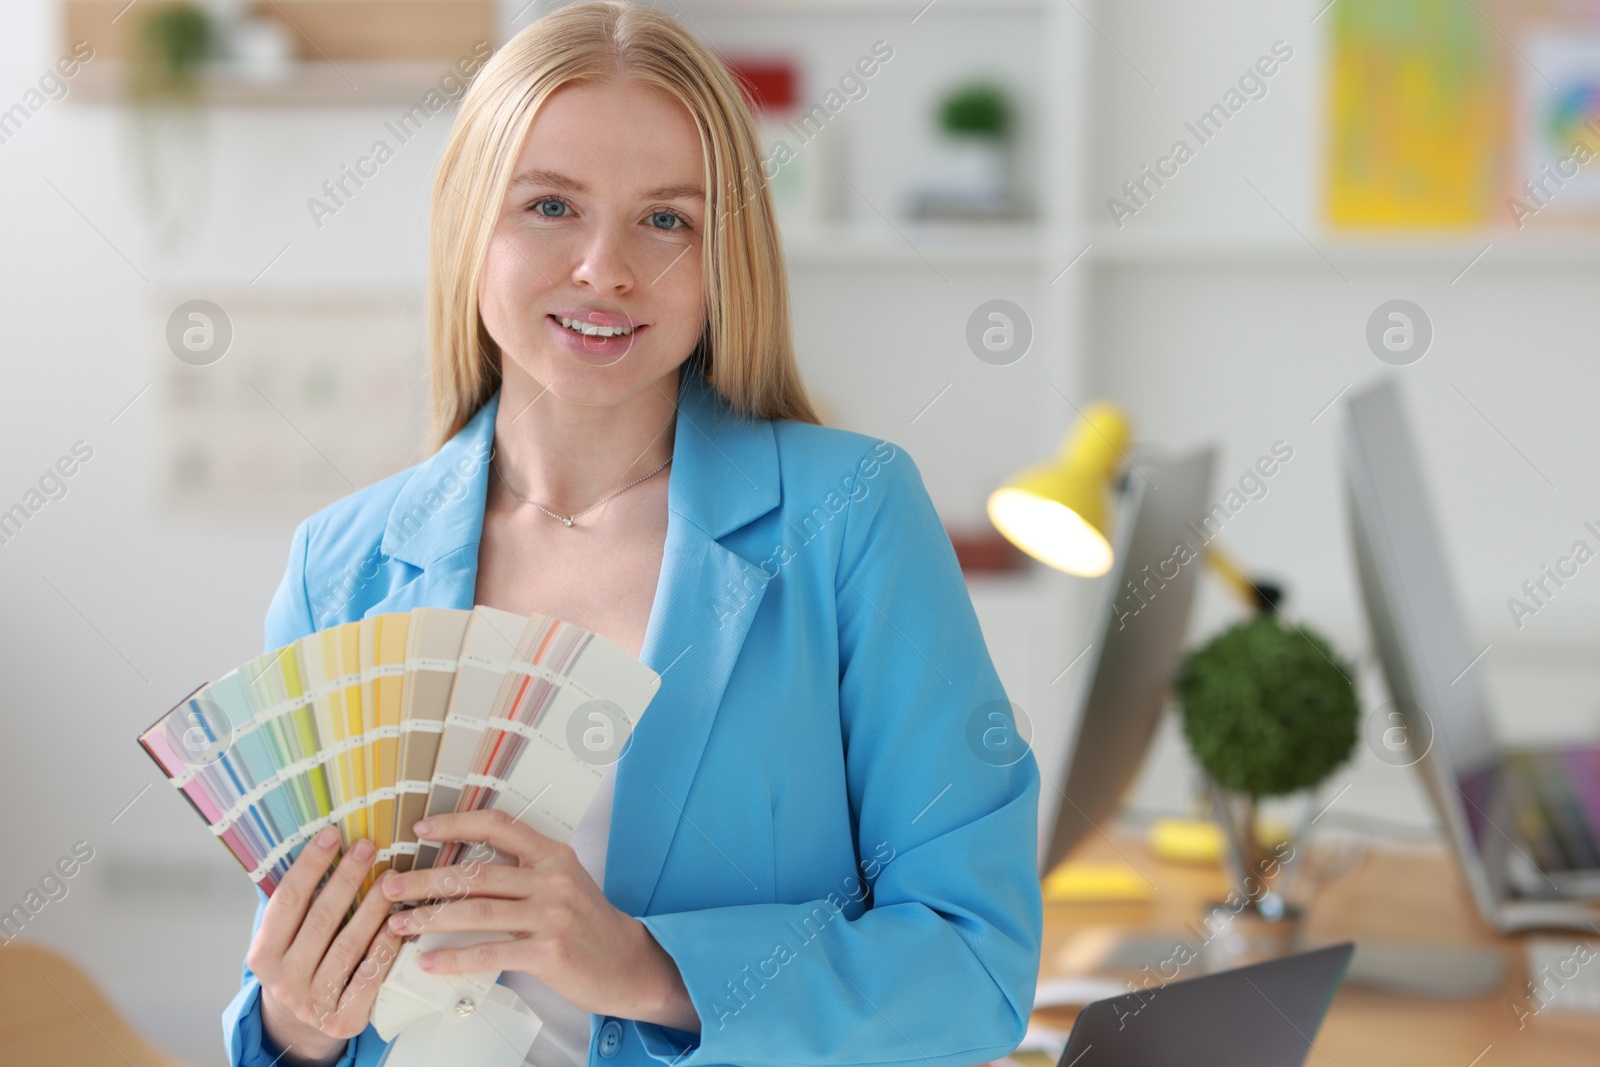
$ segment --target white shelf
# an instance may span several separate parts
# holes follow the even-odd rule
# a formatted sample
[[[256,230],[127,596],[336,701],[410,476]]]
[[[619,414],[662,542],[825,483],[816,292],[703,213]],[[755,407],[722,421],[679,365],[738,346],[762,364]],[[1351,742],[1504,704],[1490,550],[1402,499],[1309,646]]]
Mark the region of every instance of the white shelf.
[[[787,259],[792,266],[925,266],[929,262],[942,266],[1012,266],[1023,270],[1041,266],[1044,243],[1043,226],[1025,223],[925,223],[895,222],[895,230],[881,222],[877,224],[783,225],[782,238]]]
[[[1503,266],[1534,267],[1600,266],[1600,229],[1535,232],[1510,229],[1403,234],[1355,234],[1306,231],[1304,238],[1291,231],[1247,233],[1141,230],[1098,228],[1091,235],[1090,264],[1115,266],[1318,265],[1327,268],[1324,257],[1340,268],[1408,266],[1465,269],[1470,262],[1474,271],[1496,269]]]
[[[354,107],[420,104],[430,91],[439,91],[438,80],[449,69],[445,63],[397,63],[341,60],[336,64],[325,62],[299,62],[285,78],[269,82],[254,82],[214,73],[203,74],[201,100],[206,106],[331,106]],[[107,59],[82,68],[67,99],[82,105],[120,105],[132,102],[124,87],[125,65],[120,61]]]
[[[834,18],[851,15],[868,16],[900,15],[917,19],[942,14],[1031,14],[1041,12],[1047,0],[913,0],[678,0],[679,7],[688,15],[731,16],[789,14],[816,14]]]

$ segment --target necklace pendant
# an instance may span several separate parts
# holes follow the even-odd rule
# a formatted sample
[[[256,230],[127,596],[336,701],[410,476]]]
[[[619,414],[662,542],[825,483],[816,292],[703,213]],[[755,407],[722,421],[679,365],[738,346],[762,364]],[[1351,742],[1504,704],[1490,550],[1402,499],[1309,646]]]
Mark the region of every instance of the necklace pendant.
[[[561,517],[561,520],[565,526],[570,527],[573,525],[573,517]]]

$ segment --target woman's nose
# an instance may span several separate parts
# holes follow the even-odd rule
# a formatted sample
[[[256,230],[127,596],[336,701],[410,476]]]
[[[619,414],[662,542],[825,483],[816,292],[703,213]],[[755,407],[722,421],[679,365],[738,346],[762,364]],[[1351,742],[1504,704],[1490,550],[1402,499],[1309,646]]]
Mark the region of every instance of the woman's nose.
[[[589,232],[579,246],[577,259],[573,271],[573,281],[593,287],[596,291],[611,293],[625,292],[632,288],[635,280],[623,237],[611,226],[596,226]]]

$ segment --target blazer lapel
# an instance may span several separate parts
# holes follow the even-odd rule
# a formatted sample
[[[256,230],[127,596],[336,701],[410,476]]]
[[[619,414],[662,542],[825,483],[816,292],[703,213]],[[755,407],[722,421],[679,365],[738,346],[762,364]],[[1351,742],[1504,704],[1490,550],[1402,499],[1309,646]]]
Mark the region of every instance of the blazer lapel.
[[[669,518],[660,577],[640,659],[661,675],[661,686],[635,732],[633,743],[615,768],[613,807],[604,888],[613,904],[630,915],[646,914],[674,834],[680,829],[685,804],[723,694],[769,580],[758,566],[721,544],[719,539],[777,507],[780,497],[776,444],[770,421],[740,419],[697,373],[685,366],[675,433],[673,474],[669,489]]]
[[[663,679],[624,757],[617,763],[604,889],[613,904],[630,915],[645,914],[659,878],[722,697],[768,582],[760,567],[721,544],[720,539],[778,506],[780,493],[775,437],[769,421],[741,419],[690,364],[682,368],[668,500],[668,521],[661,571],[639,658]],[[499,396],[497,391],[461,432],[415,470],[392,506],[381,550],[416,571],[364,613],[370,615],[425,606],[467,609],[473,606],[491,444]]]
[[[424,607],[469,609],[473,606],[488,477],[488,460],[492,454],[495,421],[500,395],[498,389],[456,435],[414,470],[398,494],[387,516],[380,548],[381,556],[403,563],[408,573],[397,576],[391,591],[365,611],[363,617]]]

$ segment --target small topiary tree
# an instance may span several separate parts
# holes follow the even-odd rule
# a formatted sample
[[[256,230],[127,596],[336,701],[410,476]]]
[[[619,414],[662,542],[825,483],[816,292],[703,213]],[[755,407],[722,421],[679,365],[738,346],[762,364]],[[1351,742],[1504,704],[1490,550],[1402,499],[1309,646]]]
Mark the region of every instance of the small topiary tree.
[[[1219,787],[1236,797],[1242,810],[1236,826],[1227,827],[1245,874],[1260,872],[1254,807],[1261,798],[1289,794],[1318,785],[1352,754],[1357,739],[1360,716],[1353,669],[1334,652],[1326,640],[1306,629],[1281,625],[1274,614],[1264,614],[1230,628],[1185,658],[1176,681],[1185,738],[1202,768]]]

